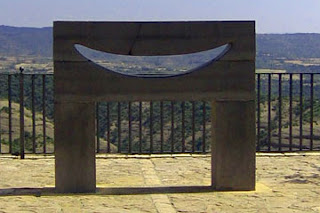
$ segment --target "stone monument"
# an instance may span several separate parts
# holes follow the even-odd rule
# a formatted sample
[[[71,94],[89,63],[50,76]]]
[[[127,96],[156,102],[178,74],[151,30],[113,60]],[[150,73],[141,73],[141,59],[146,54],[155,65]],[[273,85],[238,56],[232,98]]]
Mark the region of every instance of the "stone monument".
[[[212,190],[255,190],[255,23],[251,21],[157,22],[69,22],[59,21],[54,23],[54,89],[55,101],[54,105],[55,133],[55,156],[56,190],[63,193],[78,192],[94,192],[96,188],[95,143],[95,103],[101,101],[158,101],[162,100],[207,101],[212,102]],[[116,54],[137,56],[174,55],[192,53],[211,49],[228,43],[228,50],[218,58],[207,63],[190,72],[181,75],[164,78],[127,76],[102,67],[83,57],[75,48],[76,43],[93,49]]]

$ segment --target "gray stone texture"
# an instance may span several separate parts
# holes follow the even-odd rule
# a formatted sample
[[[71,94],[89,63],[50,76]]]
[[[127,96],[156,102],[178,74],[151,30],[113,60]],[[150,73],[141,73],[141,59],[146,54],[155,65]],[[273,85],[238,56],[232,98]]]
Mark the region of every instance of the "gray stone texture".
[[[164,100],[205,100],[214,102],[216,116],[212,117],[214,127],[213,144],[213,166],[212,183],[214,188],[218,190],[254,190],[255,163],[254,154],[255,135],[254,116],[255,82],[255,23],[251,21],[209,21],[207,22],[54,22],[55,119],[56,188],[60,192],[89,192],[95,190],[94,138],[95,134],[94,111],[94,104],[99,101],[141,101]],[[232,48],[216,61],[212,61],[192,72],[183,75],[166,78],[141,78],[123,75],[101,67],[85,58],[75,50],[74,44],[80,44],[90,48],[116,54],[142,56],[184,54],[208,50],[228,43]]]
[[[255,190],[255,143],[252,142],[255,141],[255,108],[254,101],[214,101],[212,105],[212,147],[212,184],[216,190]]]
[[[56,173],[55,184],[57,192],[82,192],[95,191],[96,185],[95,145],[95,105],[91,103],[55,103],[55,169]]]

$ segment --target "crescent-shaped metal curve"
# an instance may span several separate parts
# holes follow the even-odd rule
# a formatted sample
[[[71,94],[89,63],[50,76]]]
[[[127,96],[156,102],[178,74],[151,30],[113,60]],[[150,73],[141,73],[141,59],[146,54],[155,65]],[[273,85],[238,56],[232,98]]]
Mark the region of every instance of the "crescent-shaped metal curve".
[[[189,73],[194,72],[219,60],[228,53],[232,46],[231,43],[228,43],[212,49],[211,49],[194,53],[175,55],[153,56],[136,56],[116,54],[97,50],[90,48],[80,44],[75,44],[74,47],[76,51],[80,55],[89,61],[109,71],[110,71],[127,76],[146,78],[164,78],[177,76],[184,75]],[[185,61],[185,64],[189,64],[190,60],[194,59],[194,58],[202,57],[207,60],[204,60],[199,62],[195,65],[186,69],[175,69],[175,67],[171,67],[171,69],[164,70],[167,72],[152,69],[147,72],[139,71],[132,69],[123,70],[110,67],[110,61],[114,60],[118,62],[121,61],[129,62],[132,61],[139,61],[144,60],[150,63],[153,59],[157,58],[157,64],[164,64],[168,60],[172,62],[176,59],[180,60]],[[103,59],[103,63],[101,59]]]

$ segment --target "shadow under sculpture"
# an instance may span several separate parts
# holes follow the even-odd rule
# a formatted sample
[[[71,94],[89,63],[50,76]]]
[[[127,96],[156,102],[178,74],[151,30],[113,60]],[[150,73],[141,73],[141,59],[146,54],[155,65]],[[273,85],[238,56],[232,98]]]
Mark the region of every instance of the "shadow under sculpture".
[[[55,176],[56,191],[65,193],[76,192],[94,192],[96,188],[95,141],[95,103],[99,101],[133,101],[186,100],[195,101],[199,100],[212,101],[212,190],[255,190],[255,55],[255,23],[251,21],[173,22],[54,22],[54,46],[55,126]],[[218,58],[192,71],[181,75],[162,78],[148,77],[127,76],[104,68],[83,57],[75,48],[74,44],[80,44],[90,48],[116,54],[140,56],[171,55],[192,53],[215,48],[222,45],[229,44],[230,49]]]

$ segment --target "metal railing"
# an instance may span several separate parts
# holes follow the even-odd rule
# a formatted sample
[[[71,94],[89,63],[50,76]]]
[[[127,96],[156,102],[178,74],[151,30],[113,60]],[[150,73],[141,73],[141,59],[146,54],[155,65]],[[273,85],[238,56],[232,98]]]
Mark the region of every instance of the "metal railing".
[[[209,107],[206,102],[198,102],[182,101],[178,102],[168,101],[154,101],[152,102],[135,102],[97,103],[97,110],[97,131],[97,152],[139,153],[200,153],[207,152],[210,148],[206,142],[208,140],[210,132],[206,128],[210,121]]]
[[[320,150],[320,128],[318,124],[320,117],[320,104],[319,100],[320,94],[320,73],[264,73],[256,75],[257,95],[257,151],[277,151]]]
[[[97,117],[96,122],[97,130],[96,149],[97,153],[205,153],[210,151],[210,136],[211,132],[210,113],[210,103],[185,101],[181,102],[164,101],[156,102],[102,102],[96,104]],[[307,150],[320,150],[320,127],[318,123],[320,119],[320,73],[256,73],[257,101],[256,115],[257,125],[257,151],[273,151],[277,152]],[[24,153],[53,153],[53,74],[30,74],[21,72],[17,74],[0,74],[0,127],[0,153],[10,153],[24,156]]]
[[[48,151],[47,146],[47,140],[50,139],[50,141],[53,145],[53,133],[51,130],[49,138],[47,133],[48,123],[49,122],[52,131],[53,129],[53,91],[52,87],[53,83],[53,75],[47,74],[25,74],[21,72],[17,74],[0,74],[0,108],[1,112],[0,117],[0,153],[6,153],[19,154],[23,158],[25,150],[28,153],[53,153],[53,147],[52,145]],[[50,114],[46,114],[49,109]],[[52,86],[47,87],[48,83]]]

